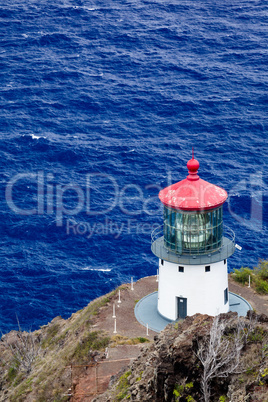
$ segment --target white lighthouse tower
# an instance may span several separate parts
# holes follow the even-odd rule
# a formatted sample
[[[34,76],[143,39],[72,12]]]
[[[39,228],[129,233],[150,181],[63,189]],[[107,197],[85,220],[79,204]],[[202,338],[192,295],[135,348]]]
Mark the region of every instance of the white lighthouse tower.
[[[189,171],[187,178],[160,191],[159,197],[164,206],[164,224],[162,233],[158,228],[153,232],[152,250],[159,260],[158,313],[170,320],[174,320],[198,313],[215,316],[229,311],[227,258],[235,252],[235,240],[234,233],[226,227],[223,228],[223,205],[227,198],[227,193],[224,189],[203,180],[197,174],[199,163],[193,156],[186,165]]]

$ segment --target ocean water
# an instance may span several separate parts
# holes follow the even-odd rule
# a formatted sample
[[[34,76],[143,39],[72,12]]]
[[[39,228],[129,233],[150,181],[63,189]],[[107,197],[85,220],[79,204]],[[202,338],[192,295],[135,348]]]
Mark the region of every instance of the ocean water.
[[[191,157],[192,145],[200,165],[199,173],[202,178],[225,188],[230,196],[224,207],[224,222],[236,233],[236,241],[242,248],[229,259],[229,269],[257,265],[259,259],[267,258],[268,213],[267,208],[267,76],[268,2],[249,0],[206,1],[170,0],[105,0],[99,1],[77,0],[12,0],[0,0],[0,29],[1,37],[0,60],[0,164],[1,168],[0,229],[0,329],[4,332],[17,328],[16,314],[22,327],[36,329],[58,315],[66,318],[96,297],[109,291],[122,283],[156,273],[158,259],[150,252],[151,230],[162,221],[162,210],[157,195],[161,188],[187,177],[186,163]]]

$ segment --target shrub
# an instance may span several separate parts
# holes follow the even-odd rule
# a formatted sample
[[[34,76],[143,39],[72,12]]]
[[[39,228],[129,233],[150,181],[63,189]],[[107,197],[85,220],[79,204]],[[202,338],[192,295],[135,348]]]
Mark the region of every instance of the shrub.
[[[146,338],[142,337],[138,337],[133,339],[136,339],[140,342],[138,343],[142,343],[151,342]]]
[[[182,395],[184,391],[184,387],[183,385],[175,384],[173,392],[174,398],[175,396],[175,401],[179,401],[179,400]]]
[[[14,367],[10,367],[8,371],[8,377],[9,381],[11,381],[12,382],[15,378],[17,374],[17,369]]]
[[[268,261],[262,260],[259,263],[258,267],[254,268],[254,271],[259,278],[265,281],[268,281]]]
[[[129,384],[128,377],[130,376],[131,372],[132,371],[128,371],[120,377],[119,382],[117,386],[117,390],[121,391],[117,394],[116,401],[120,401],[126,397],[128,393]]]
[[[247,267],[243,267],[240,269],[235,269],[233,274],[232,275],[233,279],[238,282],[243,284],[244,286],[247,282],[248,284],[249,276],[250,276],[253,286],[256,290],[259,293],[264,294],[268,294],[268,260],[260,260],[258,266],[256,267],[252,270],[251,269]]]
[[[248,341],[251,342],[262,342],[264,339],[265,333],[263,329],[259,327],[256,327],[248,336]]]
[[[257,277],[255,281],[255,287],[257,292],[263,294],[268,294],[268,281],[266,281],[258,277]]]
[[[74,358],[83,360],[88,359],[90,351],[91,350],[98,350],[103,349],[107,347],[110,341],[110,337],[103,337],[100,331],[94,331],[89,333],[88,333],[77,346],[74,352],[73,357]]]
[[[188,389],[194,388],[193,387],[193,382],[189,382],[191,383],[186,383],[185,386],[186,391]]]
[[[235,268],[234,273],[232,276],[234,279],[236,281],[243,284],[248,283],[249,279],[249,275],[250,276],[252,281],[252,276],[253,272],[250,268],[246,267],[242,267],[241,269],[236,269]]]
[[[111,337],[111,342],[110,347],[114,347],[118,345],[126,345],[124,344],[131,345],[137,345],[135,344],[150,342],[150,340],[146,338],[142,337],[130,338],[118,334]]]
[[[189,402],[195,402],[194,398],[190,395],[186,396],[186,394],[193,388],[193,384],[191,381],[190,383],[179,385],[180,384],[175,384],[173,392],[175,402],[176,401],[178,401],[182,398],[180,397],[185,397],[186,401]]]

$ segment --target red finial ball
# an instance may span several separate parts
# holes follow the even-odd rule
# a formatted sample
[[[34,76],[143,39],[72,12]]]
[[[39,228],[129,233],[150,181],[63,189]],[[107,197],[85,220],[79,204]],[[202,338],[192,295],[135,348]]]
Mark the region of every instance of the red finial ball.
[[[187,164],[187,169],[188,167],[189,172],[194,172],[196,173],[198,171],[199,167],[199,163],[196,159],[193,159],[189,160]]]
[[[189,171],[189,175],[187,177],[188,180],[194,181],[199,179],[199,175],[198,177],[197,172],[199,168],[199,163],[193,156],[192,159],[187,162],[187,167]]]

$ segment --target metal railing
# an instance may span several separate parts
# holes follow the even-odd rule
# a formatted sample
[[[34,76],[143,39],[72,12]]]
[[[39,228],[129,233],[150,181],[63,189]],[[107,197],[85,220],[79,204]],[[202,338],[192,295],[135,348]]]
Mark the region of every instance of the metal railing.
[[[226,226],[224,226],[222,242],[221,246],[217,249],[205,250],[190,250],[184,249],[180,252],[173,250],[167,246],[164,240],[163,225],[160,225],[155,228],[151,234],[152,244],[152,252],[160,258],[173,262],[181,262],[185,260],[184,264],[185,263],[189,263],[193,264],[193,260],[199,261],[203,263],[203,261],[208,262],[214,262],[222,260],[228,257],[234,253],[235,249],[235,235],[232,229]]]
[[[158,239],[159,238],[163,236],[163,224],[158,226],[152,231],[151,235],[152,243]]]

